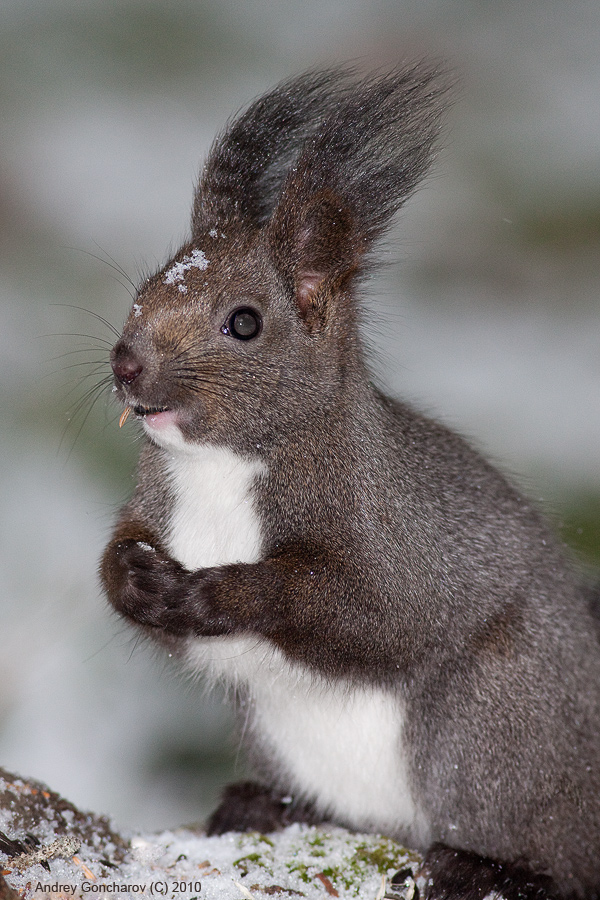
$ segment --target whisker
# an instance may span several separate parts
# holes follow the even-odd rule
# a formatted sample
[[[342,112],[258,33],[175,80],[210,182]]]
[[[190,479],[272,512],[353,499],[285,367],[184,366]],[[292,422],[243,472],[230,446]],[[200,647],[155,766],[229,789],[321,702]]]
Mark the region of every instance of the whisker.
[[[91,378],[97,378],[101,373],[101,371],[97,371],[81,377],[79,381],[65,393],[64,398],[65,401],[69,399],[74,392],[83,386],[84,382]],[[104,390],[110,383],[110,377],[105,376],[98,382],[96,381],[92,386],[86,389],[86,394],[80,398],[77,402],[81,404],[87,400],[87,394],[91,393],[94,388],[98,387]],[[69,414],[73,417],[76,412],[74,407]]]
[[[111,376],[106,376],[86,390],[83,395],[79,398],[71,409],[68,414],[71,421],[75,418],[90,398],[97,392],[99,397],[112,380]],[[64,399],[67,399],[73,392],[81,387],[82,379],[67,392]]]
[[[53,306],[81,311],[95,318],[117,337],[121,336],[118,330],[108,319],[96,312],[87,308],[77,305],[57,302],[50,305]],[[92,337],[96,339],[96,335]]]
[[[111,269],[126,280],[124,284],[120,279],[113,276],[116,281],[124,288],[131,297],[135,297],[137,293],[137,286],[123,269],[116,264],[114,260],[110,261],[110,257],[107,259],[82,248],[72,247],[66,247],[66,249],[84,254],[102,263]]]
[[[314,385],[305,382],[296,375],[290,376],[277,368],[270,374],[274,377],[265,377],[264,369],[255,373],[247,372],[241,381],[239,374],[232,374],[222,370],[214,374],[205,372],[199,373],[192,365],[186,366],[181,365],[172,374],[191,388],[196,394],[206,387],[218,388],[219,394],[222,395],[223,390],[247,395],[260,397],[264,392],[265,386],[277,387],[288,386],[296,388],[302,386],[308,389],[314,389]],[[260,379],[255,380],[252,375],[260,375]]]
[[[82,333],[50,333],[42,336],[45,337],[59,337],[63,338],[68,337],[76,337],[89,339],[104,344],[109,348],[113,346],[113,341],[93,335]],[[115,329],[115,334],[119,335]]]
[[[67,457],[69,459],[86,424],[99,399],[103,396],[108,399],[110,387],[113,383],[113,374],[111,370],[108,352],[120,335],[119,330],[104,316],[81,305],[66,303],[53,303],[52,305],[85,313],[100,323],[109,333],[109,337],[85,332],[57,333],[46,336],[63,338],[80,339],[83,343],[53,357],[54,361],[71,360],[60,368],[48,373],[53,376],[60,372],[82,369],[81,375],[73,386],[64,392],[64,400],[69,402],[66,425],[62,431],[58,448],[59,454],[64,448],[68,437],[70,444]],[[120,269],[114,260],[110,263],[95,254],[80,250],[106,264],[135,287],[125,271]],[[123,285],[128,291],[130,287]]]
[[[95,240],[93,242],[101,253],[106,257],[105,261],[100,258],[100,260],[106,262],[108,259],[112,264],[115,270],[122,275],[135,291],[137,290],[137,286],[122,266],[100,245]]]
[[[131,649],[131,651],[128,660],[128,664],[133,657],[134,653],[136,652],[141,641],[143,636],[141,632],[137,632],[135,636],[135,640]]]
[[[70,350],[65,352],[48,358],[46,362],[54,362],[79,353],[100,352],[104,353],[104,349],[97,347],[91,346],[89,347],[83,347],[79,349]],[[104,358],[108,363],[109,357],[105,356]],[[85,364],[85,360],[84,362],[81,364]]]
[[[59,445],[58,452],[62,450],[67,432],[71,424],[85,405],[89,403],[87,410],[79,427],[75,435],[67,456],[67,461],[69,460],[79,437],[96,403],[105,392],[106,385],[112,380],[108,376],[87,391],[74,407],[68,422],[63,431]]]
[[[106,391],[108,396],[108,388],[112,381],[112,377],[108,374],[102,375],[102,368],[98,368],[81,376],[76,383],[69,387],[69,382],[63,383],[62,400],[63,403],[71,402],[72,397],[76,392],[81,390],[90,379],[94,379],[94,383],[90,386],[86,387],[83,394],[76,399],[66,413],[69,423],[73,421],[87,402],[96,389],[100,392]]]
[[[108,361],[104,359],[98,359],[94,360],[88,360],[67,364],[69,365],[64,365],[59,368],[52,370],[45,374],[52,375],[57,374],[61,372],[65,372],[71,369],[83,367],[97,366],[93,371],[98,374],[103,368],[108,366]]]

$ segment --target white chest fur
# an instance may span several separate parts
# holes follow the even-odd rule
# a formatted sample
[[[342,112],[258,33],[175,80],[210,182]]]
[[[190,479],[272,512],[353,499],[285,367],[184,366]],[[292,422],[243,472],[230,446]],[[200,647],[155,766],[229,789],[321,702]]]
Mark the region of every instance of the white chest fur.
[[[405,835],[420,843],[424,827],[411,794],[402,738],[403,712],[401,701],[387,691],[326,682],[299,664],[290,664],[272,644],[256,635],[238,638],[189,639],[185,660],[192,670],[202,670],[228,683],[242,682],[250,693],[252,728],[285,783],[294,791],[317,801],[319,809],[355,827]],[[259,561],[261,549],[260,525],[252,504],[251,486],[261,471],[261,463],[244,460],[224,448],[198,447],[191,452],[177,453],[168,461],[176,500],[171,522],[170,552],[190,569],[230,563]]]
[[[170,525],[170,549],[172,554],[188,568],[195,569],[237,562],[255,562],[259,559],[261,544],[260,526],[254,510],[250,491],[253,482],[263,469],[260,461],[249,461],[222,447],[198,446],[174,455],[167,461],[172,480],[175,503]]]

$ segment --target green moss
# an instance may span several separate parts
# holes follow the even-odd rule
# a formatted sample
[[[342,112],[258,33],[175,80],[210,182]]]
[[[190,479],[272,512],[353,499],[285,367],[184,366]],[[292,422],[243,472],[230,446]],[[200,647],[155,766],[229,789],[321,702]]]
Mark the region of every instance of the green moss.
[[[233,862],[234,866],[240,869],[242,875],[246,876],[253,866],[268,870],[268,865],[263,859],[261,854],[257,852],[241,857]]]
[[[380,882],[382,875],[389,876],[397,870],[418,864],[419,857],[388,839],[377,835],[358,835],[336,828],[331,829],[298,827],[283,855],[281,848],[281,838],[266,836],[257,832],[240,835],[237,844],[241,854],[233,864],[243,877],[253,872],[261,880],[261,875],[277,873],[278,884],[282,884],[280,870],[283,866],[291,878],[290,890],[294,891],[300,884],[312,886],[321,897],[322,887],[317,877],[324,874],[344,896],[357,897],[364,891],[367,882],[369,892],[373,891],[373,882]]]
[[[269,838],[268,836],[261,833],[257,833],[258,839],[260,842],[264,843],[273,848],[275,847],[275,845],[274,841]]]
[[[305,863],[297,862],[286,863],[287,870],[291,873],[297,874],[302,881],[307,884],[313,880],[313,876],[309,872],[309,867]]]
[[[330,833],[312,828],[297,844],[294,857],[286,863],[286,869],[307,884],[314,882],[318,874],[326,875],[335,887],[357,896],[364,882],[373,875],[374,870],[379,875],[389,875],[406,866],[418,863],[419,858],[387,838],[376,836],[371,837],[357,836],[349,833],[344,841],[340,852],[340,833],[335,831]],[[333,855],[335,860],[327,864],[327,859]]]
[[[406,853],[395,843],[386,839],[381,839],[374,845],[362,844],[357,847],[354,856],[355,863],[365,863],[375,867],[380,874],[385,874],[392,869],[396,870],[406,862]]]
[[[246,853],[233,862],[233,865],[240,870],[242,877],[246,875],[253,869],[259,868],[271,874],[273,865],[275,843],[267,836],[258,832],[252,832],[241,835],[238,842],[239,847],[244,850],[251,849],[251,852]]]
[[[323,834],[317,832],[312,839],[308,841],[308,845],[313,848],[318,847],[323,848],[325,845],[325,838]]]
[[[334,886],[339,886],[341,883],[346,889],[350,889],[353,887],[354,879],[349,873],[341,871],[339,867],[335,866],[327,866],[321,869],[321,874],[325,876],[331,880]]]

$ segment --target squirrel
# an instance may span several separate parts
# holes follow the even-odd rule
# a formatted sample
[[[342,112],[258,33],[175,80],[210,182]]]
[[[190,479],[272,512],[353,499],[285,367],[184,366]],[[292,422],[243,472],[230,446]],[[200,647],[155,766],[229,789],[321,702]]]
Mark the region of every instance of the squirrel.
[[[483,897],[496,891],[505,898],[600,897],[600,661],[598,601],[537,509],[458,435],[381,391],[369,372],[361,339],[359,289],[380,238],[428,170],[438,150],[451,88],[440,66],[421,63],[365,77],[345,68],[306,73],[278,85],[229,122],[210,150],[194,198],[190,239],[159,272],[142,282],[111,358],[117,399],[140,420],[145,435],[134,494],[119,515],[99,573],[113,609],[179,658],[185,667],[227,684],[239,695],[240,731],[258,780],[229,786],[206,828],[211,835],[232,830],[270,831],[292,822],[331,822],[357,830],[381,832],[424,852],[421,895],[432,900]]]

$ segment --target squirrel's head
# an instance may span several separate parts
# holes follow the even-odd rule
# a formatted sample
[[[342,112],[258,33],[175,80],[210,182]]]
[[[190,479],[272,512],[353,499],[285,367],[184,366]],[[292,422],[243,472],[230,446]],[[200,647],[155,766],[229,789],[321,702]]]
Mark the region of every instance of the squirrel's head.
[[[370,249],[428,168],[438,132],[446,87],[437,73],[420,65],[390,75],[355,81],[346,70],[305,75],[277,87],[234,120],[215,143],[203,171],[194,202],[191,239],[160,272],[142,284],[111,359],[119,398],[140,416],[151,439],[166,446],[208,441],[244,449],[273,441],[291,428],[305,428],[313,416],[329,413],[364,374],[357,327],[356,280],[367,270]]]

